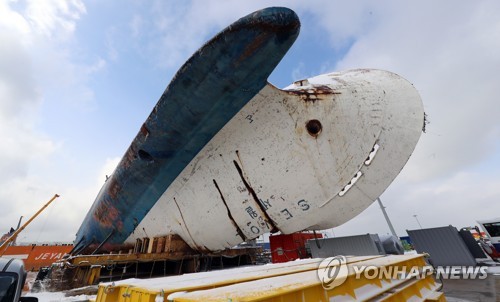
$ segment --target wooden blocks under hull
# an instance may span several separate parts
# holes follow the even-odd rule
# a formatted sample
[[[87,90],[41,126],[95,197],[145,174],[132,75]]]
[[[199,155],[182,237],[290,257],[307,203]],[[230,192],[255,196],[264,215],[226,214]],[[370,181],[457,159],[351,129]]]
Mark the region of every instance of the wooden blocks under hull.
[[[135,246],[125,252],[121,251],[115,254],[83,255],[73,256],[52,264],[50,277],[45,283],[48,290],[65,290],[84,286],[95,285],[100,282],[121,280],[127,278],[148,278],[162,276],[176,275],[210,270],[214,268],[224,268],[251,264],[255,263],[256,255],[262,249],[255,247],[227,249],[222,252],[202,255],[194,251],[177,235],[169,235],[159,237],[138,239]]]

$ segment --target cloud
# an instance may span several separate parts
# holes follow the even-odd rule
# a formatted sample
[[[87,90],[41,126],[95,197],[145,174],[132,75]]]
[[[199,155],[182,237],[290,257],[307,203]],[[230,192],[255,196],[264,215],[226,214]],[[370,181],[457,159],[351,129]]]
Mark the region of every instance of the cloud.
[[[474,224],[475,220],[495,216],[499,209],[497,200],[500,193],[498,189],[499,178],[489,172],[499,170],[500,108],[497,104],[496,95],[500,65],[500,22],[498,15],[500,4],[494,1],[487,1],[456,6],[455,2],[446,1],[438,3],[426,1],[411,4],[394,1],[383,1],[358,7],[352,21],[347,20],[345,26],[355,28],[339,34],[337,29],[331,29],[329,20],[324,16],[333,10],[333,4],[317,12],[324,27],[328,32],[332,42],[352,39],[349,50],[333,69],[340,70],[355,68],[379,68],[396,72],[411,81],[420,93],[430,122],[407,165],[382,197],[399,233],[418,227],[412,215],[417,214],[424,228],[452,224],[458,227]],[[388,230],[376,202],[361,215],[337,229],[338,234],[354,234],[367,231],[366,225],[375,226],[372,232]],[[361,21],[356,16],[365,16],[370,21]]]
[[[292,70],[292,76],[295,81],[298,80],[303,79],[308,77],[304,74],[304,64],[303,62],[299,62],[297,66]]]
[[[0,197],[25,201],[19,202],[13,207],[10,205],[12,215],[9,215],[10,219],[5,221],[5,229],[16,224],[20,216],[24,216],[23,222],[25,222],[53,196],[56,192],[61,196],[53,201],[51,205],[44,211],[23,231],[22,235],[18,238],[18,242],[61,242],[68,243],[73,241],[77,230],[84,218],[89,208],[106,179],[106,175],[110,175],[119,162],[120,158],[110,158],[105,160],[100,169],[92,175],[92,183],[87,186],[82,186],[75,182],[71,185],[65,186],[60,186],[51,183],[39,176],[32,176],[25,178],[19,178],[8,183],[8,190],[0,192]]]
[[[43,1],[31,0],[28,1],[25,13],[28,20],[32,25],[35,30],[44,35],[50,37],[56,33],[59,34],[71,34],[75,28],[75,21],[78,20],[81,14],[86,12],[84,4],[79,0],[49,0]]]
[[[0,39],[2,43],[0,50],[0,133],[2,140],[0,147],[0,206],[2,210],[2,218],[0,222],[0,232],[16,225],[20,215],[29,216],[42,206],[45,198],[48,200],[55,192],[64,193],[73,191],[72,196],[84,196],[86,188],[70,188],[61,191],[57,184],[60,181],[50,169],[58,164],[63,145],[40,129],[42,110],[47,101],[47,96],[53,93],[57,95],[57,89],[52,90],[51,83],[55,87],[62,85],[73,92],[90,91],[85,85],[85,79],[77,76],[82,70],[84,75],[96,72],[105,66],[103,60],[98,59],[95,65],[85,66],[72,63],[68,50],[68,44],[75,29],[76,20],[86,11],[81,1],[28,1],[20,3],[0,1]],[[48,221],[49,227],[53,224],[61,231],[61,225],[72,224],[72,210],[79,205],[69,205],[58,221]],[[52,73],[57,69],[60,73]]]
[[[137,15],[133,15],[130,20],[131,36],[135,38],[138,46],[162,68],[178,68],[205,42],[220,30],[244,15],[270,5],[264,1],[241,2],[236,5],[230,1],[222,1],[210,0],[206,1],[194,0],[187,2],[154,1],[152,5],[148,2],[141,8],[152,18],[148,19],[141,18]]]
[[[34,125],[36,118],[37,109],[41,102],[41,95],[37,84],[33,76],[33,67],[30,61],[30,57],[22,43],[16,37],[16,33],[5,30],[0,30],[0,39],[3,44],[0,53],[0,134],[3,142],[0,146],[0,169],[2,173],[0,177],[0,183],[16,177],[23,177],[27,175],[30,160],[42,158],[53,152],[56,147],[54,142],[42,134],[37,132]],[[24,32],[24,27],[19,30]]]
[[[423,228],[428,228],[452,225],[459,229],[463,227],[476,225],[477,220],[498,217],[498,205],[496,201],[500,194],[499,177],[476,172],[462,171],[442,180],[409,183],[400,177],[395,181],[381,198],[398,236],[406,236],[406,230],[414,230],[420,227],[413,215],[417,215],[419,221]],[[388,234],[390,231],[377,202],[374,202],[368,209],[355,218],[341,226],[334,228],[334,232],[338,236],[354,235],[368,233]]]
[[[28,22],[21,14],[17,12],[12,10],[9,6],[8,1],[2,1],[0,4],[0,26],[9,31],[13,31],[17,33],[24,34],[28,34],[31,30],[30,26]]]
[[[32,74],[33,72],[31,64],[27,62],[28,55],[25,51],[23,46],[16,38],[15,33],[4,31],[0,31],[0,38],[3,44],[1,49],[0,64],[0,94],[2,97],[2,102],[0,102],[0,113],[3,119],[9,119],[16,116],[23,110],[27,110],[32,106],[40,102],[40,96],[34,81]]]
[[[17,239],[19,243],[46,242],[60,242],[69,243],[73,241],[77,230],[101,187],[104,183],[107,175],[111,174],[121,158],[111,158],[105,160],[100,169],[92,174],[92,182],[88,185],[81,185],[77,182],[62,186],[52,182],[43,175],[29,175],[1,181],[0,186],[0,200],[2,204],[3,216],[1,225],[3,233],[11,227],[15,227],[20,216],[24,216],[23,223],[33,216],[56,193],[61,196],[56,199],[32,222],[26,228]]]
[[[144,22],[142,16],[140,15],[135,14],[132,18],[131,22],[130,23],[131,33],[133,38],[139,38],[139,36],[141,33]]]

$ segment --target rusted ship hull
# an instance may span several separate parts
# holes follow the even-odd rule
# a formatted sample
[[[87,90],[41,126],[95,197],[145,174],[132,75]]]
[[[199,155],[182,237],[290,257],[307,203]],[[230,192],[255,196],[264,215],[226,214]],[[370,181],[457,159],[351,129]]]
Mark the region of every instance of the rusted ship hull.
[[[324,75],[297,82],[282,90],[267,83],[267,78],[295,40],[299,31],[299,20],[294,12],[285,8],[268,8],[242,18],[217,35],[190,58],[173,79],[137,135],[113,174],[104,185],[78,232],[73,253],[84,251],[109,250],[128,244],[132,245],[138,238],[177,234],[192,248],[201,252],[221,250],[268,232],[278,231],[289,233],[307,229],[324,229],[340,225],[361,212],[383,193],[406,163],[419,139],[424,121],[422,102],[415,88],[407,81],[393,73],[377,70],[358,70]]]

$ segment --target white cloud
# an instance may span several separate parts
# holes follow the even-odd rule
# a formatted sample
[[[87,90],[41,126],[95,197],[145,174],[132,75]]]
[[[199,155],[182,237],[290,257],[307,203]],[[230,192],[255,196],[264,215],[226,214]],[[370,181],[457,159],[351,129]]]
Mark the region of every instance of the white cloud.
[[[93,175],[92,184],[88,186],[80,186],[77,182],[67,186],[61,186],[51,183],[39,176],[32,176],[24,178],[19,178],[8,183],[8,190],[0,192],[0,198],[22,201],[14,205],[10,203],[11,215],[6,216],[10,219],[4,221],[4,228],[7,229],[12,225],[14,228],[20,215],[25,217],[23,221],[27,220],[51,198],[56,193],[61,195],[27,227],[19,238],[17,242],[72,242],[79,227],[101,187],[105,183],[106,175],[110,175],[118,163],[120,158],[106,159],[99,172]]]
[[[107,64],[105,60],[101,58],[98,58],[95,63],[91,65],[86,67],[86,74],[90,75],[99,71],[106,67],[106,63]]]
[[[51,37],[54,33],[63,34],[71,34],[75,28],[75,20],[78,20],[81,14],[86,12],[84,4],[79,0],[46,0],[42,1],[32,0],[27,1],[26,14],[27,19],[32,25],[35,30],[47,36]]]
[[[24,35],[30,33],[31,29],[29,24],[27,20],[19,13],[10,9],[8,1],[0,1],[0,26],[1,26],[10,31],[13,31]]]
[[[500,178],[476,172],[460,172],[452,176],[436,181],[409,183],[399,177],[381,198],[397,234],[401,236],[406,236],[405,230],[419,229],[419,225],[413,215],[417,215],[419,221],[423,228],[428,228],[452,225],[458,228],[476,225],[477,220],[498,217],[498,205],[496,201],[500,193]],[[334,229],[336,235],[341,236],[371,233],[387,234],[390,232],[386,222],[377,202],[374,202],[371,206],[357,217],[341,226]]]
[[[40,100],[39,92],[36,86],[32,75],[33,71],[30,62],[27,60],[28,56],[22,45],[16,38],[15,33],[4,31],[0,31],[0,38],[3,45],[0,51],[0,94],[2,101],[0,104],[0,114],[3,119],[10,119],[16,116],[23,110],[27,110],[32,106],[37,104]]]
[[[141,33],[144,22],[142,16],[137,14],[133,16],[131,22],[130,21],[130,26],[132,33],[132,37],[134,38],[138,38]]]
[[[307,78],[307,75],[305,75],[304,68],[304,64],[303,62],[299,62],[296,67],[292,70],[292,77],[294,80],[295,81]]]
[[[121,159],[121,157],[114,157],[116,158],[112,158],[106,159],[105,163],[101,169],[99,174],[97,184],[99,189],[107,178],[107,177],[111,176]]]
[[[19,216],[31,216],[48,198],[57,193],[76,197],[78,203],[60,207],[65,210],[58,215],[58,221],[48,219],[47,229],[53,228],[54,232],[61,231],[61,225],[80,223],[74,216],[86,211],[89,202],[83,203],[91,189],[95,195],[95,187],[70,187],[62,190],[58,184],[63,176],[61,171],[54,173],[52,169],[58,165],[63,145],[55,140],[39,129],[41,118],[40,114],[49,94],[58,95],[59,90],[51,88],[63,85],[72,93],[86,92],[91,95],[92,91],[85,86],[85,78],[78,75],[96,72],[105,66],[105,62],[98,57],[96,64],[89,66],[73,64],[68,46],[75,28],[76,21],[85,10],[81,1],[30,1],[17,3],[0,1],[0,87],[0,135],[2,139],[0,146],[0,206],[2,210],[2,218],[0,222],[0,234],[17,224]],[[41,221],[34,221],[32,230],[42,230]],[[71,233],[77,227],[72,224]],[[59,237],[52,232],[52,238]],[[86,209],[79,208],[81,203]],[[73,240],[66,236],[64,240]],[[34,233],[27,230],[28,235]]]
[[[269,6],[268,2],[262,1],[240,2],[236,5],[231,1],[220,1],[212,0],[206,1],[195,0],[188,2],[181,2],[155,1],[153,5],[147,2],[145,7],[149,7],[150,19],[146,20],[135,15],[130,22],[133,37],[137,38],[141,49],[145,49],[148,55],[163,68],[178,68],[183,63],[205,42],[221,29],[240,18],[258,9]]]

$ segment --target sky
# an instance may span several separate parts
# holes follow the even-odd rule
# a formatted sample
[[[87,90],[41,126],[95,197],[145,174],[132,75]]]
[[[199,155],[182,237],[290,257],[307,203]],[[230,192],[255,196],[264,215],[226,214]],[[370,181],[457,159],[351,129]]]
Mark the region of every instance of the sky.
[[[297,13],[302,22],[300,37],[268,80],[276,86],[284,87],[296,80],[328,72],[359,68],[377,68],[395,72],[412,82],[421,95],[429,123],[408,163],[401,173],[381,197],[398,235],[405,235],[405,230],[432,227],[452,225],[458,228],[475,225],[477,220],[500,217],[500,152],[500,101],[497,95],[500,83],[500,2],[496,1],[370,1],[237,1],[195,0],[189,1],[119,0],[28,0],[22,1],[0,0],[0,234],[16,226],[20,216],[26,220],[56,193],[60,195],[18,238],[23,242],[72,242],[80,225],[106,178],[113,170],[178,68],[206,41],[229,24],[251,12],[269,6],[287,6]],[[335,236],[371,233],[388,234],[389,229],[376,202],[356,218],[330,231]]]

